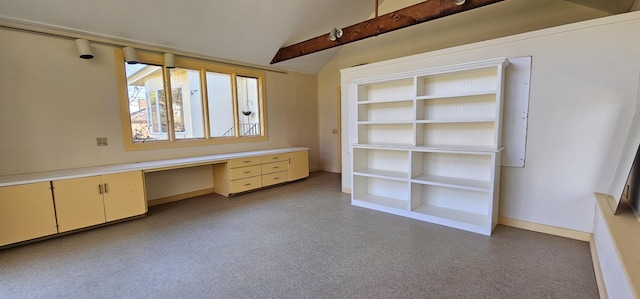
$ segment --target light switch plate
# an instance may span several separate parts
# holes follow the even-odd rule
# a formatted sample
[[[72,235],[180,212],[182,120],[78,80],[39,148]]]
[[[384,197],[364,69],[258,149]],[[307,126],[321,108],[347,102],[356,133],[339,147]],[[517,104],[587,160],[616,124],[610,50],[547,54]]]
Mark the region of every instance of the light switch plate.
[[[105,137],[98,137],[97,139],[96,137],[97,146],[108,146],[108,139]]]

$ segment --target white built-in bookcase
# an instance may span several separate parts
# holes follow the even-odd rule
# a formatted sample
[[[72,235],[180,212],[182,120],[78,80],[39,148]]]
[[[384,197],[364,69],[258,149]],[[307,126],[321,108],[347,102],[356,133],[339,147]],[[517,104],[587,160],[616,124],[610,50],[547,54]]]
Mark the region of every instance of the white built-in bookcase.
[[[355,109],[356,120],[350,120],[351,130],[356,129],[355,139],[351,145],[353,159],[352,204],[359,206],[444,225],[483,234],[490,235],[497,222],[501,157],[501,128],[504,76],[508,59],[498,59],[355,80],[348,84],[349,108]]]

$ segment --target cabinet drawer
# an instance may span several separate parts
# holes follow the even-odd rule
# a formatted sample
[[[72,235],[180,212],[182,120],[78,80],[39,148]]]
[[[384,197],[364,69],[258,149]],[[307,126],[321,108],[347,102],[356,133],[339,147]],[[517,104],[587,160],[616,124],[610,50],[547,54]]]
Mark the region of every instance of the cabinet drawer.
[[[256,156],[257,157],[250,157],[234,159],[228,161],[228,164],[229,168],[234,168],[248,166],[254,165],[258,165],[262,162],[261,161],[260,157]]]
[[[262,164],[262,175],[276,172],[287,171],[288,169],[288,163],[287,161],[283,161],[281,162]]]
[[[262,163],[267,163],[284,161],[288,161],[288,157],[287,153],[280,153],[282,154],[277,154],[267,155],[261,156]]]
[[[233,168],[229,170],[229,176],[230,180],[234,180],[252,177],[261,175],[261,166],[259,165],[253,165],[255,166],[250,166],[237,168]]]
[[[288,180],[288,172],[286,171],[281,171],[283,172],[279,172],[263,175],[262,178],[262,185],[264,186],[268,186],[285,182],[289,181]]]
[[[261,177],[259,176],[255,176],[257,177],[252,177],[244,179],[235,180],[230,182],[230,193],[237,193],[246,191],[262,187],[261,181]]]

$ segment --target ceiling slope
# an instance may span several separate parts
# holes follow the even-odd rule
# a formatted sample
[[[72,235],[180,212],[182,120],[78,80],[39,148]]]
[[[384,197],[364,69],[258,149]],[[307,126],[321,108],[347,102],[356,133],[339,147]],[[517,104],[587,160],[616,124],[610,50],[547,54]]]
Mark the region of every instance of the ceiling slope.
[[[306,55],[375,36],[443,17],[466,11],[490,4],[503,1],[504,0],[467,0],[461,5],[457,5],[452,1],[426,1],[349,26],[340,29],[340,36],[334,36],[332,40],[326,34],[289,46],[280,49],[272,59],[271,64]]]
[[[375,7],[373,0],[272,0],[266,1],[244,0],[225,1],[221,0],[192,0],[174,1],[160,0],[155,2],[122,0],[59,0],[53,1],[31,0],[0,0],[0,24],[20,24],[82,34],[89,37],[104,38],[120,42],[161,49],[245,64],[313,74],[317,74],[342,47],[338,47],[270,65],[273,55],[282,47],[328,33],[333,28],[342,28],[365,21],[374,15]],[[608,14],[563,0],[536,0],[536,9],[513,9],[518,15],[502,16],[496,13],[508,7],[530,7],[531,0],[507,0],[502,2],[414,26],[422,28],[432,28],[432,23],[451,18],[456,20],[492,18],[500,20],[492,23],[498,28],[510,27],[514,18],[527,19],[527,30],[546,28],[547,22],[557,16],[558,7],[575,10],[575,17],[565,22],[601,17]],[[379,6],[382,13],[391,12],[423,1],[420,0],[386,0]],[[479,35],[476,39],[460,40],[459,43],[470,43],[486,37]],[[606,0],[571,0],[579,2],[609,2]],[[454,0],[429,0],[437,2],[450,2]],[[454,21],[450,26],[463,26]],[[630,0],[612,0],[621,3]],[[552,26],[558,25],[559,21],[554,21]],[[430,42],[431,36],[424,41]]]

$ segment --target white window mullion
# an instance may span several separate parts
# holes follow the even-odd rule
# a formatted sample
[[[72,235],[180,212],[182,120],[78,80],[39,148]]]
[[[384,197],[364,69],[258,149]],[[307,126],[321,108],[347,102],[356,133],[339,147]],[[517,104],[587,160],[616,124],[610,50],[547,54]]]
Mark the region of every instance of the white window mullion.
[[[167,121],[167,130],[169,141],[176,141],[174,126],[173,112],[172,91],[171,87],[170,80],[171,73],[169,69],[163,67],[163,77],[165,96],[165,109]]]

